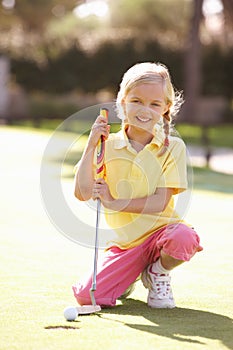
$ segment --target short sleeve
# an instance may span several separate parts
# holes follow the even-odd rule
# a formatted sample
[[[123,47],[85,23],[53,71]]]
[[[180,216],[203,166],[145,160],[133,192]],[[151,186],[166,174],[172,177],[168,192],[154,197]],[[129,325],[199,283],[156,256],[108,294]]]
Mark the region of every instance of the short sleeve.
[[[182,139],[176,138],[172,138],[174,139],[170,142],[170,146],[165,155],[165,160],[162,167],[162,175],[158,184],[158,187],[165,187],[174,189],[174,194],[180,193],[187,189],[188,185],[187,180],[187,164],[186,151],[186,147]]]

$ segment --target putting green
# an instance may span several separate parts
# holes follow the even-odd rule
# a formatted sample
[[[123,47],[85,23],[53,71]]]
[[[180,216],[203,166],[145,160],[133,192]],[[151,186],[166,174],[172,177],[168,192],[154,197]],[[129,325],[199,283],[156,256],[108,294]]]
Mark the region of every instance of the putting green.
[[[76,305],[70,286],[92,269],[93,250],[74,243],[65,237],[52,225],[43,208],[40,191],[40,168],[42,156],[50,135],[48,133],[18,130],[13,128],[0,127],[2,151],[0,155],[1,170],[0,233],[0,263],[1,275],[0,306],[1,310],[0,331],[0,349],[9,350],[92,349],[122,349],[197,350],[233,349],[233,330],[232,326],[233,308],[233,291],[231,285],[233,272],[232,261],[232,249],[233,243],[231,210],[232,206],[232,194],[207,191],[194,189],[186,219],[192,223],[200,235],[204,251],[198,254],[189,262],[174,270],[172,276],[173,290],[177,306],[174,310],[151,310],[146,305],[147,292],[139,281],[131,297],[123,303],[119,303],[115,308],[102,310],[99,314],[79,317],[76,322],[67,323],[63,317],[63,310],[67,305]],[[72,192],[72,180],[66,178],[63,183],[67,196]]]

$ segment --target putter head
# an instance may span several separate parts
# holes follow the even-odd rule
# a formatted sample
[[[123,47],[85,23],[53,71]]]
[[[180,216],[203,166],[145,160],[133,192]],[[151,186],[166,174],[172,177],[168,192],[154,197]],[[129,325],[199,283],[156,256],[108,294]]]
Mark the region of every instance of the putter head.
[[[94,313],[101,311],[101,307],[98,305],[92,306],[94,305],[82,305],[84,306],[80,306],[76,307],[78,314],[79,315],[86,315]]]
[[[75,309],[77,309],[79,315],[83,315],[95,313],[95,312],[99,312],[101,309],[100,305],[97,305],[96,302],[94,295],[95,288],[91,288],[90,291],[90,296],[92,304],[93,305],[87,305],[79,306]]]

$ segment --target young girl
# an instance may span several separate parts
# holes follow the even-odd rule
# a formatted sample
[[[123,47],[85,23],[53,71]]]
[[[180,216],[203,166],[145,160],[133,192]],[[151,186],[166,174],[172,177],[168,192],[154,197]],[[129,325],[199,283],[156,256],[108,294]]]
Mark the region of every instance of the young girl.
[[[165,65],[145,62],[135,65],[128,70],[123,77],[117,97],[117,112],[122,121],[122,130],[114,134],[109,134],[109,126],[103,116],[98,116],[91,130],[85,150],[77,168],[75,180],[75,196],[82,201],[99,198],[105,209],[106,222],[116,231],[117,238],[106,251],[103,261],[98,267],[97,278],[97,289],[95,293],[96,303],[102,306],[114,306],[117,299],[125,293],[140,275],[144,286],[149,289],[148,298],[148,305],[153,308],[175,308],[170,282],[170,271],[177,266],[191,259],[194,254],[203,249],[199,244],[199,238],[193,228],[183,222],[174,209],[174,196],[187,188],[186,169],[186,150],[183,141],[179,138],[170,136],[170,125],[172,118],[172,113],[177,112],[180,98],[175,94],[168,71]],[[95,181],[95,152],[98,141],[102,134],[105,138],[105,177]],[[73,286],[74,295],[80,305],[91,304],[89,290],[91,286],[92,275],[86,281]],[[160,125],[162,120],[163,129]]]

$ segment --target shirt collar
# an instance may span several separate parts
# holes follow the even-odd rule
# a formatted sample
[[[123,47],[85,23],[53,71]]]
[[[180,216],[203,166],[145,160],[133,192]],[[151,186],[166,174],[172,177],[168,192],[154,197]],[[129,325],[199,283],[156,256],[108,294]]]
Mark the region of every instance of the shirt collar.
[[[114,144],[114,148],[117,149],[121,149],[130,145],[126,132],[126,125],[124,125],[122,129],[117,133],[116,132],[116,136]],[[162,132],[161,129],[162,128],[156,127],[155,130],[155,135],[150,143],[159,147],[160,147],[163,142],[164,137]]]

